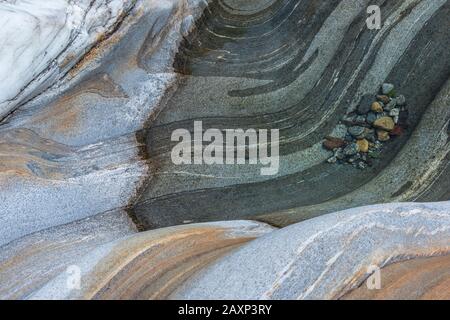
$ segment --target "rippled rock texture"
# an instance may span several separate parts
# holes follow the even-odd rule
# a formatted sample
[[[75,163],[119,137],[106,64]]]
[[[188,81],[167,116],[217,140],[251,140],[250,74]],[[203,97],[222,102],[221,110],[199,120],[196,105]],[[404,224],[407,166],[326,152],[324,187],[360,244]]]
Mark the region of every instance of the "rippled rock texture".
[[[168,228],[142,233],[100,246],[76,262],[81,268],[83,280],[80,290],[70,290],[67,286],[67,273],[61,273],[32,295],[32,299],[165,299],[181,284],[212,261],[241,246],[247,242],[273,230],[274,229],[261,223],[242,221],[192,225]]]
[[[369,30],[366,25],[366,11],[369,1],[288,1],[252,1],[251,5],[244,1],[213,1],[196,24],[195,30],[185,37],[175,61],[176,71],[180,73],[176,86],[167,97],[161,112],[151,124],[147,136],[147,144],[154,175],[135,207],[135,215],[146,227],[158,227],[181,223],[185,220],[200,221],[243,218],[255,218],[281,226],[345,208],[377,203],[414,200],[433,201],[449,200],[449,152],[450,86],[448,82],[450,67],[448,29],[450,4],[446,1],[376,1],[369,4],[379,4],[384,17],[382,30]],[[332,154],[321,147],[324,136],[330,135],[346,113],[355,109],[365,94],[376,95],[383,82],[390,82],[408,99],[409,125],[405,135],[389,144],[372,168],[362,171],[349,166],[334,166],[324,163]],[[173,130],[181,128],[192,129],[194,120],[203,121],[203,131],[209,128],[230,129],[280,129],[280,170],[278,176],[260,176],[260,166],[238,165],[175,165],[171,162],[170,151],[176,142],[169,141]]]
[[[450,243],[449,203],[423,205],[411,204],[381,205],[354,209],[322,216],[278,230],[262,223],[247,221],[238,221],[185,225],[137,233],[119,211],[47,230],[8,244],[0,250],[0,276],[2,283],[0,298],[57,299],[340,299],[448,299],[448,282]],[[381,290],[369,290],[366,284],[373,266],[380,268]],[[78,289],[66,285],[72,274],[67,271],[72,267],[78,268],[82,280]]]
[[[366,288],[366,281],[371,266],[380,267],[419,256],[448,255],[436,264],[441,267],[429,270],[428,278],[414,284],[413,275],[409,280],[407,272],[401,275],[406,278],[402,283],[398,278],[388,276],[389,271],[381,270],[381,287],[389,292],[390,281],[399,281],[398,287],[406,292],[398,294],[397,298],[421,296],[421,292],[433,292],[432,288],[440,285],[444,289],[448,284],[448,256],[450,248],[450,215],[447,204],[413,205],[404,204],[364,207],[326,215],[293,225],[271,233],[252,242],[204,269],[202,273],[191,279],[171,296],[175,299],[338,299],[357,287]],[[377,290],[366,290],[373,293],[389,299],[389,295]],[[355,292],[352,298],[360,298],[363,294]],[[419,280],[420,270],[416,275]],[[444,293],[448,296],[448,288]]]
[[[448,259],[450,239],[449,202],[435,203],[450,200],[450,109],[449,54],[450,0],[332,0],[328,1],[296,0],[53,0],[0,0],[0,139],[0,299],[52,298],[75,299],[256,298],[448,298]],[[344,116],[357,108],[364,95],[376,95],[383,82],[392,83],[408,100],[408,125],[404,135],[389,143],[372,168],[362,171],[349,166],[326,164],[331,153],[321,147],[325,136],[331,134]],[[261,176],[259,165],[173,165],[171,133],[180,128],[192,130],[195,120],[203,121],[203,129],[280,129],[280,170],[276,176]],[[378,264],[387,276],[385,291],[367,292],[363,286],[367,264]],[[380,5],[383,21],[381,30],[368,30],[366,22],[368,4]],[[81,288],[67,287],[67,267],[81,270]],[[410,201],[430,204],[391,204],[359,208],[364,205]],[[406,270],[405,282],[396,282],[402,270]]]
[[[183,30],[188,30],[192,14],[202,12],[194,1],[57,1],[42,6],[41,1],[16,1],[1,3],[0,14],[10,18],[8,28],[14,26],[23,37],[15,37],[10,33],[1,34],[7,44],[2,49],[1,59],[0,78],[11,80],[2,82],[2,94],[10,93],[0,109],[9,115],[1,121],[0,132],[0,244],[4,244],[28,234],[102,213],[127,207],[150,173],[145,156],[146,152],[138,133],[151,116],[167,88],[176,79],[171,67]],[[33,90],[39,82],[40,93],[9,101],[11,97]],[[59,58],[66,59],[65,65],[58,64]],[[49,36],[47,45],[41,32]],[[28,45],[30,37],[37,40]],[[30,18],[31,24],[21,22]],[[23,102],[19,108],[15,107],[18,102]],[[31,96],[35,98],[23,104]]]

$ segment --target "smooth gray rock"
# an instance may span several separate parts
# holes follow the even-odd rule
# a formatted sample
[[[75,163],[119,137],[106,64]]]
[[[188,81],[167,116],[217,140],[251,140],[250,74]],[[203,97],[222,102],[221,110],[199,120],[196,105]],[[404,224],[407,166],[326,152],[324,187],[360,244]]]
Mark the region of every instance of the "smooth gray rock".
[[[363,115],[367,114],[371,109],[371,106],[374,101],[374,96],[369,94],[363,96],[358,106],[357,110],[358,114]]]
[[[397,106],[397,102],[396,99],[392,99],[385,107],[385,109],[384,107],[385,111],[389,111],[388,112],[395,108]]]
[[[404,95],[398,95],[400,96],[396,97],[396,102],[398,106],[405,106],[406,104],[406,99]]]
[[[355,143],[350,143],[343,151],[343,153],[347,156],[352,156],[358,153],[359,152],[359,148],[357,144]]]
[[[369,112],[367,116],[367,121],[369,124],[373,124],[379,117],[379,114],[377,114],[373,112]]]
[[[348,130],[349,133],[356,138],[363,136],[366,128],[361,126],[351,126],[353,127],[349,127]]]
[[[110,242],[136,234],[136,229],[126,212],[120,210],[98,215],[78,221],[44,230],[27,236],[0,247],[0,299],[25,299],[53,278],[62,273],[66,273],[67,268],[73,265],[83,257],[100,247]]]
[[[382,86],[382,90],[381,90],[384,95],[389,95],[394,89],[395,88],[393,84],[388,83],[384,83]]]
[[[431,256],[450,253],[450,202],[429,204],[397,204],[379,205],[352,209],[315,218],[271,233],[248,244],[237,251],[219,260],[190,280],[170,297],[176,299],[326,299],[337,298],[361,284],[368,276],[368,268],[374,266],[381,267],[399,261],[419,256]]]

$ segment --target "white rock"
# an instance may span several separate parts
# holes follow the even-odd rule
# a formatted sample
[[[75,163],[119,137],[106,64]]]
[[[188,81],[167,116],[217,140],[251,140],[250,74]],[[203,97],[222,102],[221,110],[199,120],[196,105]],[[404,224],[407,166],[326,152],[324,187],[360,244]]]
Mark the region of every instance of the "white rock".
[[[16,0],[18,1],[0,3],[0,15],[2,19],[2,28],[0,28],[0,82],[0,120],[22,103],[31,98],[44,88],[54,83],[64,72],[72,67],[98,40],[102,34],[106,34],[112,29],[122,13],[131,8],[134,0],[97,0],[93,2],[89,0],[80,0],[76,1],[62,0],[45,1],[35,0]]]

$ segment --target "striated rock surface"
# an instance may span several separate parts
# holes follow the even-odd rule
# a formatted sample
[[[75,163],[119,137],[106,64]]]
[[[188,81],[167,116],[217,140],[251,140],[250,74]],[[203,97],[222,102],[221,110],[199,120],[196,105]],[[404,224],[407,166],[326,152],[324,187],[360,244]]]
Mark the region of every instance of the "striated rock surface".
[[[331,299],[341,297],[350,290],[359,286],[368,277],[367,272],[370,266],[382,267],[389,264],[411,258],[450,254],[450,214],[447,204],[402,204],[366,207],[330,214],[287,227],[256,240],[209,266],[200,274],[190,280],[170,297],[178,299]],[[439,268],[430,271],[439,284],[448,285],[446,263],[444,259],[444,264]],[[413,297],[415,291],[397,295],[406,298]],[[405,281],[413,287],[412,278]]]
[[[246,221],[229,222],[198,224],[161,229],[137,234],[98,247],[75,263],[81,270],[82,284],[80,290],[71,290],[66,284],[68,275],[64,273],[56,277],[29,297],[35,299],[165,299],[174,290],[194,273],[212,261],[241,246],[247,242],[273,230],[273,228],[261,223]]]
[[[450,254],[450,217],[448,203],[431,204],[410,204],[382,205],[348,210],[319,217],[278,230],[258,222],[238,221],[198,224],[166,228],[134,234],[133,228],[125,228],[124,217],[114,213],[36,234],[6,246],[0,253],[6,259],[0,260],[0,275],[5,285],[1,293],[1,298],[62,299],[366,299],[442,299],[448,296],[448,266]],[[365,281],[374,267],[380,268],[381,288],[368,291]],[[66,284],[71,275],[66,272],[68,266],[79,268],[80,288],[71,288]],[[28,281],[23,281],[24,274],[32,274]],[[101,232],[89,235],[98,226]],[[100,226],[101,221],[110,222]],[[35,275],[40,270],[47,270]]]
[[[448,298],[448,257],[450,253],[450,203],[450,190],[450,45],[448,36],[450,9],[449,0],[341,0],[319,1],[279,0],[53,0],[1,0],[0,60],[0,299],[102,299],[229,298],[263,299]],[[171,133],[178,128],[192,129],[195,120],[203,121],[203,129],[280,129],[280,170],[276,176],[261,176],[259,165],[173,165]],[[398,104],[408,109],[408,126],[384,132],[398,137],[387,142],[373,166],[363,171],[347,166],[326,164],[334,152],[322,148],[325,137],[337,137],[324,143],[330,149],[344,143],[348,128],[340,121],[361,109],[360,101],[376,98],[382,83],[390,83],[403,95]],[[381,267],[385,286],[379,292],[367,291],[364,286],[370,264]],[[369,30],[365,23],[367,5],[379,4],[383,17],[382,30]],[[70,267],[81,272],[80,289],[70,288],[67,283]],[[357,149],[366,149],[368,141],[361,141]],[[385,85],[385,94],[392,94],[392,87]],[[278,230],[263,223],[278,226],[291,226]],[[385,204],[410,201],[430,203]]]
[[[447,167],[449,158],[448,128],[450,117],[450,85],[448,81],[450,69],[450,42],[446,35],[449,24],[450,2],[446,0],[352,1],[281,1],[236,1],[213,1],[196,23],[195,29],[183,40],[174,65],[179,75],[175,86],[165,96],[162,110],[149,126],[146,142],[154,174],[134,207],[134,213],[144,226],[151,228],[180,224],[183,220],[202,221],[245,218],[263,220],[280,227],[326,213],[363,205],[401,201],[449,201],[448,185],[443,180],[449,180]],[[347,113],[357,111],[361,101],[368,96],[374,101],[383,83],[395,84],[395,90],[408,98],[408,129],[399,137],[388,142],[370,168],[363,171],[350,166],[330,165],[326,161],[334,154],[322,148],[323,139],[333,133]],[[261,165],[174,165],[169,154],[176,142],[170,140],[173,131],[181,128],[193,131],[194,120],[203,121],[203,129],[280,129],[280,170],[277,176],[260,176]],[[383,22],[381,30],[368,30],[366,23],[368,4],[380,6]],[[392,131],[393,123],[384,123],[382,127]]]
[[[68,224],[33,233],[0,248],[0,299],[26,299],[45,284],[61,273],[65,273],[68,268],[76,263],[84,256],[101,246],[113,241],[135,234],[137,230],[124,211],[116,211],[98,215]]]
[[[367,286],[363,285],[343,296],[347,300],[354,299],[359,300],[363,299],[368,300],[420,300],[450,300],[450,255],[445,256],[441,256],[429,258],[418,258],[394,264],[382,269],[382,287],[378,290],[369,290]]]
[[[14,34],[0,33],[7,46],[2,46],[0,57],[0,66],[0,78],[10,78],[15,81],[1,81],[5,101],[21,92],[25,94],[39,83],[39,96],[15,108],[28,99],[19,97],[4,104],[0,96],[0,112],[15,112],[0,123],[0,238],[1,245],[35,232],[127,206],[150,174],[145,151],[139,132],[155,111],[166,89],[175,79],[171,66],[175,52],[194,15],[202,10],[197,1],[139,1],[56,1],[43,5],[41,1],[18,1],[1,3],[0,10],[8,11],[9,23],[17,29]],[[65,67],[57,66],[59,58],[67,60]],[[22,47],[30,37],[34,39],[31,46]],[[56,75],[48,82],[44,71]],[[22,23],[21,17],[30,18],[30,24]],[[45,91],[43,86],[51,81],[53,86]],[[24,37],[11,38],[20,31]],[[44,59],[46,49],[49,57]]]

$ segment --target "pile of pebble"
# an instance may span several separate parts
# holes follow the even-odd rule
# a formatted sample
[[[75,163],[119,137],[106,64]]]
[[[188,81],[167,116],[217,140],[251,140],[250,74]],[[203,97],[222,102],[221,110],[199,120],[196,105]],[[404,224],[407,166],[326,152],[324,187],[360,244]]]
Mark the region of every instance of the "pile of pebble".
[[[383,144],[395,137],[402,135],[406,127],[407,115],[406,98],[402,95],[397,95],[393,84],[386,83],[381,86],[381,94],[376,96],[376,100],[372,95],[364,95],[356,111],[346,115],[331,135],[326,137],[323,146],[326,150],[332,150],[334,155],[326,161],[329,163],[350,164],[360,169],[364,169],[373,165],[373,159],[379,158]]]

